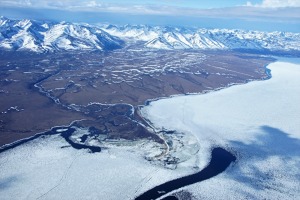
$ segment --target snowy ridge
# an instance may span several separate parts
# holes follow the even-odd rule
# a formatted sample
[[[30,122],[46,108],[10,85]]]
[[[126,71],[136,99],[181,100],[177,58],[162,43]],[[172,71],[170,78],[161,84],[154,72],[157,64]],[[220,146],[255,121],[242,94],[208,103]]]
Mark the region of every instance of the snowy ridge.
[[[251,31],[239,30],[217,29],[202,29],[190,28],[162,27],[140,26],[131,26],[129,25],[117,27],[119,26],[106,25],[108,26],[101,26],[102,29],[111,34],[119,37],[125,40],[127,39],[144,41],[145,42],[144,46],[149,48],[164,49],[242,49],[259,50],[282,51],[300,51],[300,33],[278,32],[269,32]]]
[[[97,29],[91,26],[67,23],[63,22],[59,23],[46,23],[29,20],[11,20],[1,16],[0,23],[0,48],[3,48],[17,50],[29,50],[38,52],[66,50],[105,50],[119,48],[123,46],[123,41],[116,37],[112,36],[101,29]]]
[[[300,51],[300,33],[278,32],[266,32],[222,29],[204,29],[188,28],[164,27],[140,25],[127,25],[123,26],[107,25],[97,25],[79,24],[62,22],[58,23],[50,22],[40,22],[32,20],[13,20],[2,17],[0,19],[0,48],[16,50],[29,50],[38,52],[49,51],[74,50],[106,50],[119,48],[123,47],[125,43],[142,45],[142,48],[161,49],[207,49],[230,50],[239,49],[243,50],[268,51]]]

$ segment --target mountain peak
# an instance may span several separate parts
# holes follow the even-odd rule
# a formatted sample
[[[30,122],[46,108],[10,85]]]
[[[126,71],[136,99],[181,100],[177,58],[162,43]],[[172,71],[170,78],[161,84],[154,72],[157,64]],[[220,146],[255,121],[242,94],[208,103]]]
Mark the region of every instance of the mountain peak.
[[[27,19],[21,20],[11,20],[2,16],[0,23],[0,48],[21,50],[44,51],[90,50],[109,50],[123,47],[126,42],[134,47],[135,43],[139,47],[158,49],[209,49],[232,50],[271,51],[300,52],[300,33],[278,32],[270,32],[250,31],[234,29],[221,29],[187,28],[167,26],[163,27],[158,26],[138,25],[128,25],[120,26],[108,24],[99,25],[77,24],[63,21],[59,23],[51,22],[41,22]]]
[[[0,48],[19,50],[27,50],[40,52],[47,51],[56,51],[79,50],[102,50],[120,48],[123,44],[121,40],[100,30],[96,31],[91,27],[66,22],[54,23],[41,22],[25,19],[21,20],[10,20],[10,23],[0,23]]]

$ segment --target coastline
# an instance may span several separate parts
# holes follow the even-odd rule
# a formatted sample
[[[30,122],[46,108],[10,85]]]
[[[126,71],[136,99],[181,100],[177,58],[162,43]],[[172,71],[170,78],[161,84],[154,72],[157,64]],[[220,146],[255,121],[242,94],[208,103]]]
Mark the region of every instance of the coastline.
[[[278,61],[278,58],[273,57],[275,60],[265,65],[264,66],[266,78],[254,79],[249,79],[242,83],[231,83],[226,86],[222,87],[218,87],[210,90],[205,90],[198,92],[194,93],[178,94],[171,95],[167,97],[159,97],[151,99],[146,100],[143,105],[139,105],[136,107],[140,108],[146,106],[147,106],[152,102],[158,101],[163,99],[167,99],[175,97],[185,96],[192,95],[200,95],[207,94],[209,93],[218,91],[229,88],[230,87],[238,85],[243,85],[252,82],[260,81],[264,81],[272,78],[271,70],[267,68],[268,66],[269,65],[273,63]]]
[[[222,129],[223,134],[218,133],[219,128],[211,132],[212,128],[218,128],[218,123],[211,128],[201,129],[196,128],[185,131],[181,128],[180,132],[166,132],[166,137],[177,135],[181,140],[183,135],[189,136],[194,129],[198,131],[197,138],[186,138],[184,145],[196,140],[200,145],[200,151],[196,152],[196,156],[189,158],[181,157],[185,161],[179,164],[177,168],[168,168],[149,161],[145,158],[144,150],[157,153],[158,146],[151,146],[148,141],[134,145],[124,146],[120,144],[107,146],[102,153],[91,154],[86,150],[78,150],[73,148],[62,138],[58,135],[35,140],[29,145],[24,145],[1,154],[0,159],[4,161],[2,167],[3,171],[1,175],[4,179],[6,184],[11,184],[10,177],[28,177],[20,181],[13,182],[12,186],[7,188],[2,192],[4,196],[11,196],[16,189],[30,195],[35,198],[47,193],[46,198],[53,198],[57,195],[64,195],[64,197],[73,197],[79,194],[71,192],[64,193],[71,187],[65,187],[71,183],[79,183],[75,180],[85,180],[87,184],[72,184],[72,192],[75,188],[80,193],[85,192],[95,192],[96,187],[98,192],[103,190],[103,183],[106,192],[95,193],[101,199],[106,199],[108,193],[111,198],[121,199],[114,189],[120,183],[120,194],[128,193],[128,198],[136,197],[148,190],[166,182],[193,174],[208,166],[211,159],[211,152],[214,147],[221,147],[235,155],[238,161],[226,168],[225,172],[203,182],[195,183],[182,189],[198,196],[204,195],[208,198],[216,194],[210,193],[216,185],[235,197],[237,188],[231,188],[233,181],[235,186],[240,185],[251,193],[251,180],[260,177],[252,176],[252,172],[246,167],[261,164],[255,158],[259,158],[262,162],[271,163],[271,165],[262,165],[270,167],[277,166],[276,164],[282,157],[293,170],[293,160],[286,160],[285,155],[289,158],[294,158],[293,149],[297,149],[297,143],[284,133],[279,132],[272,127],[261,127],[263,131],[275,131],[275,139],[260,145],[265,140],[260,140],[258,144],[254,143],[259,135],[247,132],[244,128],[236,130],[235,133],[244,133],[247,135],[239,134],[237,138],[225,128]],[[170,129],[165,120],[169,122],[175,119],[185,119],[184,124],[176,123],[179,127],[186,128],[203,121],[202,125],[211,125],[190,112],[200,113],[188,103],[180,104],[169,110],[162,110],[163,114],[160,114],[165,131],[176,130],[176,127]],[[213,96],[213,100],[219,99],[214,95],[238,89],[247,93],[248,89],[254,86],[270,85],[274,77],[266,81],[259,81],[209,93],[205,95],[188,95],[155,102],[149,105],[161,102],[171,103],[174,99],[191,98],[207,96]],[[83,143],[85,132],[78,132],[70,139]],[[227,117],[223,118],[213,117],[214,121],[221,119],[227,122],[232,122],[243,117],[238,116],[237,118]],[[284,151],[285,154],[275,154],[275,161],[265,153],[266,149],[272,152]],[[277,144],[275,150],[271,148],[277,142],[287,143],[290,147],[283,149]],[[209,114],[214,112],[213,106],[203,106],[210,109],[202,113]],[[41,181],[49,173],[51,177],[50,183]],[[264,179],[270,172],[259,171]],[[180,115],[172,112],[179,109],[185,115]],[[273,138],[272,133],[264,132],[261,134]],[[277,184],[268,179],[264,184]],[[207,146],[207,158],[202,154]],[[28,162],[24,163],[21,158],[28,157]],[[205,104],[196,100],[198,107]],[[191,152],[177,149],[182,154]],[[277,175],[275,181],[284,181],[287,179],[279,179]],[[253,110],[254,106],[241,106]],[[248,136],[250,137],[241,141],[237,139]],[[290,170],[288,178],[296,171]],[[260,128],[254,128],[254,133],[261,130]],[[263,92],[264,96],[268,97],[269,92]],[[212,146],[206,145],[207,141],[212,142]],[[239,103],[245,99],[237,97]],[[48,193],[54,186],[56,191]],[[244,176],[244,169],[250,177]],[[22,169],[14,169],[22,164]],[[30,185],[34,193],[27,189]],[[248,181],[239,182],[241,178]],[[65,129],[56,132],[63,133]],[[42,188],[40,193],[36,188]],[[235,107],[238,103],[232,102]],[[233,114],[235,110],[229,109]],[[211,121],[210,117],[204,118]],[[193,150],[196,146],[190,146]],[[89,187],[91,183],[95,187]],[[245,121],[251,125],[250,121]],[[236,123],[235,125],[246,123]],[[279,175],[283,174],[279,170]],[[298,183],[293,178],[294,183]],[[214,183],[219,181],[221,184]],[[252,151],[257,152],[255,155]]]
[[[183,96],[198,95],[208,94],[209,93],[218,91],[229,88],[233,86],[239,85],[243,85],[255,81],[262,81],[270,79],[272,75],[267,67],[269,65],[274,62],[278,62],[278,57],[276,60],[264,66],[266,77],[261,79],[249,79],[242,83],[231,83],[224,87],[220,87],[209,90],[204,90],[200,92],[196,93],[177,94],[166,97],[160,97],[149,99],[145,101],[144,105],[140,105],[136,106],[138,116],[147,123],[148,128],[150,128],[155,132],[152,134],[157,134],[158,130],[160,133],[162,130],[155,129],[152,123],[140,114],[141,109],[146,106],[156,101],[177,97]],[[48,130],[41,132],[35,134],[26,138],[23,138],[7,144],[0,146],[0,153],[8,149],[13,148],[25,142],[39,137],[47,133],[56,128],[63,127],[69,127],[76,122],[87,120],[88,119],[80,119],[72,121],[69,125],[60,125],[52,127]],[[69,109],[76,111],[80,111],[73,104],[67,105],[62,104],[57,98],[53,97],[49,94],[40,86],[37,85],[48,77],[41,79],[31,85],[36,88],[43,94],[50,98],[56,104],[64,108]],[[112,106],[119,105],[117,104],[109,104],[98,102],[90,102],[87,106],[91,105]],[[161,136],[158,135],[159,138],[163,140],[167,148],[166,152],[168,152],[169,147],[166,140]],[[132,114],[136,113],[135,112],[135,106],[134,106],[125,102],[120,104],[128,105],[132,107]],[[138,122],[142,125],[146,125],[142,122]]]
[[[199,154],[203,161],[199,163],[200,168],[204,168],[209,162],[209,151],[213,146],[218,145],[222,147],[227,146],[237,155],[237,164],[229,169],[226,173],[219,178],[213,179],[206,185],[206,190],[201,188],[202,184],[198,183],[188,188],[188,190],[199,195],[203,194],[207,194],[206,198],[216,198],[210,187],[218,181],[222,182],[225,191],[229,194],[234,194],[233,191],[247,191],[254,195],[251,189],[256,182],[240,182],[240,179],[245,180],[250,176],[249,180],[255,180],[269,176],[264,172],[265,168],[257,168],[257,163],[263,162],[263,166],[270,168],[269,173],[277,172],[284,175],[285,170],[278,166],[276,159],[285,159],[290,158],[289,166],[293,168],[298,159],[293,150],[288,150],[289,148],[294,149],[299,147],[297,131],[299,127],[299,118],[297,118],[299,107],[296,102],[300,101],[300,97],[297,86],[297,75],[299,72],[299,58],[295,58],[290,61],[298,61],[296,65],[289,62],[283,62],[279,59],[275,62],[270,64],[268,72],[271,72],[267,81],[255,81],[242,85],[238,85],[204,95],[201,94],[193,96],[180,96],[169,99],[161,99],[161,101],[155,101],[144,107],[142,113],[153,125],[157,129],[163,128],[167,130],[174,130],[191,133],[196,135],[201,146],[201,150]],[[271,190],[281,182],[286,178],[276,176],[272,181],[265,183]],[[287,186],[285,195],[293,195],[298,193]],[[234,185],[230,184],[226,186],[226,181],[232,182],[236,185],[240,184],[245,186],[233,189]],[[181,121],[181,116],[191,116],[184,122]],[[254,166],[261,174],[250,171]],[[289,172],[289,177],[294,173],[298,173],[296,169]],[[285,105],[290,105],[289,111],[285,110]],[[275,197],[280,194],[274,188]],[[184,101],[188,106],[182,107]],[[263,195],[266,193],[263,192],[255,195]],[[295,75],[290,69],[295,69]],[[285,118],[290,121],[285,123]],[[272,157],[277,157],[274,161]],[[247,174],[243,174],[246,169]],[[262,162],[260,159],[267,160]],[[292,158],[288,155],[293,155]],[[269,166],[267,163],[269,159]]]
[[[82,119],[80,120],[76,120],[72,121],[69,125],[65,125],[55,126],[46,131],[38,133],[35,134],[35,135],[27,137],[28,138],[23,138],[19,140],[17,140],[11,143],[0,146],[0,153],[2,153],[8,150],[16,147],[30,141],[38,138],[44,135],[49,135],[60,134],[59,132],[51,133],[54,129],[67,129],[71,127],[73,123],[81,121],[87,119]]]

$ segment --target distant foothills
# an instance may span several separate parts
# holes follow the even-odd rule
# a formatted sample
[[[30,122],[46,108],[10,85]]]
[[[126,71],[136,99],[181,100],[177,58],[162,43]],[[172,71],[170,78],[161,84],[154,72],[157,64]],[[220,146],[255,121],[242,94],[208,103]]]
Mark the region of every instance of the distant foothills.
[[[129,46],[140,49],[154,49],[175,50],[179,49],[202,50],[234,50],[264,53],[295,55],[299,55],[300,49],[300,33],[282,32],[278,31],[274,32],[248,31],[244,30],[189,28],[184,28],[165,26],[131,25],[118,26],[109,24],[94,25],[63,22],[49,22],[30,20],[26,19],[20,20],[13,20],[5,17],[0,17],[0,49],[21,51],[26,50],[42,53],[46,52],[88,50],[92,51],[97,50],[103,51],[124,48]]]

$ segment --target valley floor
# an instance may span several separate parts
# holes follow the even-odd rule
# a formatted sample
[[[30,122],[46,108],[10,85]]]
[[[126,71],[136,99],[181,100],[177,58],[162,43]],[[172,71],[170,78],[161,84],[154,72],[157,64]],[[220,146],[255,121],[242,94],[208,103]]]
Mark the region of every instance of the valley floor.
[[[269,65],[272,75],[272,79],[264,80],[269,77],[265,72],[265,65],[274,60],[264,57],[225,53],[218,59],[208,52],[198,52],[202,59],[200,63],[192,65],[180,65],[167,71],[162,67],[160,73],[149,75],[153,80],[144,85],[144,91],[154,99],[158,98],[157,94],[166,88],[171,88],[164,96],[193,93],[196,86],[201,86],[199,92],[211,91],[205,94],[185,95],[151,101],[137,111],[137,106],[147,99],[131,99],[130,104],[123,101],[121,85],[129,82],[114,82],[114,72],[103,76],[113,64],[99,67],[100,72],[94,72],[91,67],[78,61],[77,66],[54,65],[50,60],[40,62],[41,66],[24,68],[19,67],[18,59],[13,63],[2,61],[1,97],[1,137],[8,135],[16,140],[23,136],[13,137],[13,133],[19,135],[21,130],[28,130],[32,134],[41,129],[46,130],[61,123],[67,124],[77,119],[86,119],[77,122],[78,131],[68,139],[79,144],[98,145],[102,147],[102,152],[92,153],[87,149],[75,149],[59,134],[41,136],[16,147],[0,153],[0,196],[4,199],[82,199],[82,195],[87,199],[131,199],[162,183],[197,172],[205,167],[209,162],[212,148],[220,146],[235,154],[238,160],[223,173],[211,179],[181,189],[175,192],[186,192],[196,199],[223,199],[225,194],[229,199],[266,198],[295,199],[300,194],[299,173],[300,156],[298,152],[300,145],[300,112],[298,104],[300,100],[299,81],[300,65],[287,62],[278,61]],[[49,112],[40,112],[47,108],[52,112],[59,110],[68,114],[65,123],[47,115],[50,123],[40,126],[39,120],[31,121],[37,112],[39,117]],[[111,102],[101,98],[101,85],[105,85],[108,91],[115,87],[120,89],[112,93]],[[129,70],[132,76],[140,69],[138,73],[143,76],[156,68],[146,63],[151,70],[140,67]],[[173,81],[160,81],[157,86],[155,80],[164,80],[163,76],[178,76],[181,81],[175,81],[179,84],[174,88]],[[79,99],[75,96],[89,97],[86,93],[99,95],[99,101],[83,98]],[[39,97],[31,99],[36,103],[32,104],[23,98],[25,94],[30,100],[31,94]],[[134,88],[142,80],[132,78]],[[23,114],[28,123],[17,120]],[[66,56],[62,55],[62,62],[67,64]],[[120,94],[120,99],[114,98],[116,94]],[[246,84],[234,85],[256,80]],[[223,90],[212,91],[229,86]],[[22,128],[26,123],[27,129]],[[56,89],[62,93],[55,93]],[[124,68],[129,67],[123,63]],[[179,68],[185,66],[191,68]]]
[[[152,135],[141,127],[134,131],[130,131],[131,127],[139,117],[122,116],[126,113],[127,105],[137,106],[142,105],[148,100],[180,94],[197,93],[223,88],[233,84],[238,84],[253,80],[259,80],[267,78],[264,67],[274,59],[263,56],[234,52],[220,51],[208,51],[180,50],[168,51],[160,50],[156,51],[129,49],[131,48],[105,52],[69,52],[42,54],[38,54],[30,52],[14,52],[0,51],[0,59],[0,146],[46,131],[54,126],[69,125],[72,121],[85,119],[90,121],[81,123],[82,126],[93,126],[106,134],[108,138],[123,138],[127,139],[142,138],[147,138]],[[115,124],[127,124],[122,129],[115,126]],[[152,134],[154,140],[159,141],[159,138]],[[123,104],[123,106],[112,106],[117,104]]]

